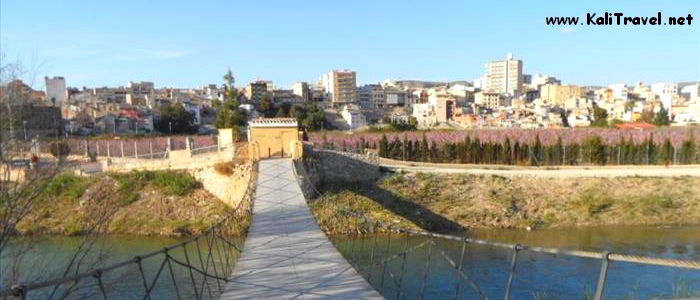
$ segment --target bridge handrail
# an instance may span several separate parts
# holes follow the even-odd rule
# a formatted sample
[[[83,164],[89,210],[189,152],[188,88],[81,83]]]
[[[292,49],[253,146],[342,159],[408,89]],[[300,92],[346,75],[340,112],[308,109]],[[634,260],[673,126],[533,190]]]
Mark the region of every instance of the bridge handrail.
[[[363,214],[343,209],[336,213],[351,215],[365,223],[372,225],[371,229],[374,230],[374,226],[378,226],[386,230],[391,234],[392,232],[403,233],[407,237],[411,235],[427,236],[431,238],[430,248],[435,244],[432,239],[438,239],[458,241],[464,245],[469,244],[485,245],[508,249],[512,249],[514,253],[511,265],[511,271],[506,289],[506,299],[510,299],[511,286],[519,251],[526,251],[583,258],[597,259],[602,261],[601,270],[596,288],[595,300],[603,299],[603,291],[607,278],[608,262],[614,261],[652,265],[700,270],[700,261],[660,258],[609,252],[601,252],[565,249],[543,247],[499,242],[431,232],[411,229],[390,224],[374,219]],[[390,261],[426,245],[426,243],[408,249],[404,247],[404,252],[389,257],[376,263],[370,262],[370,267],[384,265]],[[321,196],[322,194],[308,178],[308,173],[301,161],[298,165],[303,174],[299,177],[295,170],[295,175],[306,181],[316,195]],[[478,286],[466,277],[451,259],[442,251],[441,255],[451,264],[455,266],[461,280],[467,281],[480,294]],[[404,274],[399,274],[398,286],[401,287],[401,279]],[[357,264],[358,273],[362,273],[361,266]],[[395,275],[389,270],[390,277],[395,280]],[[371,280],[372,272],[370,268],[368,275]],[[372,249],[375,247],[376,239],[374,239]],[[464,254],[463,246],[460,264]],[[355,257],[352,252],[349,257]],[[353,243],[351,251],[355,248]],[[487,297],[481,295],[483,299]],[[371,254],[374,255],[374,249]]]
[[[139,264],[142,260],[162,254],[166,255],[166,260],[170,259],[183,266],[197,271],[201,273],[206,277],[210,277],[226,281],[229,279],[219,277],[219,273],[215,275],[202,273],[188,262],[186,266],[168,255],[169,251],[197,242],[203,237],[207,237],[207,243],[209,246],[209,239],[208,235],[211,234],[213,240],[217,237],[232,246],[236,251],[241,252],[241,248],[223,238],[217,231],[228,222],[233,220],[237,216],[250,216],[252,209],[252,200],[255,189],[255,185],[258,162],[254,161],[251,173],[246,190],[241,200],[235,208],[228,214],[199,235],[186,240],[182,242],[140,255],[138,255],[131,259],[122,261],[69,276],[51,279],[35,283],[25,284],[15,284],[6,290],[0,291],[0,299],[9,296],[24,297],[30,291],[53,286],[57,287],[65,283],[76,282],[86,278],[93,277],[98,279],[102,295],[106,295],[100,278],[104,273],[127,266],[133,263]],[[240,225],[244,225],[242,233],[247,232],[248,224],[236,224]],[[150,290],[147,290],[147,297]],[[207,261],[207,267],[210,267]]]

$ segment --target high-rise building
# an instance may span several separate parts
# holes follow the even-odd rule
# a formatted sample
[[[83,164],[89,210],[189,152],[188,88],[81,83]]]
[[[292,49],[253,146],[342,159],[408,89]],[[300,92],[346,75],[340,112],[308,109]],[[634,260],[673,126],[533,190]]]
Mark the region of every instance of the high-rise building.
[[[62,103],[67,100],[68,94],[67,92],[65,78],[63,77],[54,77],[50,78],[45,76],[46,99],[51,102],[58,104]]]
[[[495,61],[490,62],[485,65],[485,75],[486,83],[484,89],[500,93],[507,93],[516,96],[522,92],[523,78],[523,64],[522,60],[513,59],[512,54],[508,54],[505,60]]]
[[[266,82],[257,80],[259,81],[252,82],[250,83],[249,84],[246,90],[246,96],[249,100],[253,102],[257,102],[261,100],[268,92],[268,86]]]
[[[357,100],[356,72],[348,70],[333,70],[321,77],[327,97],[334,106],[351,103],[355,103]]]

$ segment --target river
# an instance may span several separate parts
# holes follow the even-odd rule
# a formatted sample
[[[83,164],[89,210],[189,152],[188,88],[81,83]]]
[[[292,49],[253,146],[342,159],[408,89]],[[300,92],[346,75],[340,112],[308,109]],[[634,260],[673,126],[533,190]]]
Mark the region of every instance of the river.
[[[385,272],[382,280],[382,268],[375,265],[370,272],[370,259],[375,262],[388,255],[399,253],[406,247],[410,248],[427,241],[427,237],[413,237],[378,235],[373,258],[372,253],[373,235],[359,239],[336,235],[333,240],[345,257],[359,265],[365,279],[371,272],[370,283],[388,298],[395,299],[397,282],[401,281],[402,298],[417,299],[424,292],[424,299],[455,299],[456,291],[459,282],[458,299],[477,299],[480,293],[488,299],[503,299],[508,278],[513,250],[481,245],[467,245],[462,268],[474,285],[470,285],[468,281],[459,281],[456,271],[442,255],[444,253],[455,262],[459,261],[462,246],[460,242],[440,241],[430,251],[430,271],[425,278],[429,248],[424,246],[406,255],[403,278],[401,274],[402,256],[396,257],[387,268],[392,274]],[[700,227],[637,227],[616,226],[606,227],[542,230],[529,232],[518,230],[472,230],[466,236],[473,238],[535,246],[594,251],[609,251],[619,253],[700,261]],[[512,299],[592,299],[601,267],[601,260],[535,253],[528,251],[520,251],[512,287]],[[691,295],[700,296],[700,271],[613,261],[609,266],[605,292],[606,299],[648,299],[678,297]],[[423,278],[428,279],[423,287]]]
[[[472,230],[466,235],[474,238],[536,246],[597,251],[608,251],[657,257],[700,260],[700,226],[674,227],[633,227],[616,226],[606,227],[527,231],[505,230]],[[519,257],[513,284],[513,299],[585,299],[584,295],[593,293],[600,269],[600,260],[530,253],[524,250]],[[682,296],[700,292],[700,271],[612,262],[610,266],[606,288],[606,299],[650,299],[656,297]],[[17,250],[20,245],[31,245],[18,269],[22,282],[28,282],[51,278],[62,272],[68,260],[83,239],[79,237],[41,236],[26,238],[9,250]],[[512,251],[488,246],[469,245],[466,249],[463,268],[480,292],[490,299],[502,299],[507,279]],[[431,250],[430,271],[424,290],[426,299],[454,299],[458,281],[454,270],[441,255],[441,250],[455,261],[460,257],[461,245],[455,242],[441,241]],[[131,258],[137,254],[153,251],[182,241],[171,238],[115,235],[103,239],[93,248],[103,250],[99,264],[104,265]],[[143,297],[143,281],[135,263],[125,271],[104,277],[111,299],[139,299]],[[405,271],[402,280],[402,298],[414,299],[420,295],[428,256],[428,247],[422,247],[406,256]],[[344,236],[333,236],[332,240],[338,249],[352,261],[360,261],[363,275],[367,278],[373,236],[366,236],[360,239]],[[401,252],[406,241],[409,247],[425,242],[426,238],[414,237],[407,239],[398,236],[376,235],[375,259]],[[390,276],[385,274],[383,288],[381,282],[381,268],[373,267],[370,282],[388,298],[395,299],[396,286]],[[155,286],[153,299],[171,299],[175,296],[167,266]],[[179,291],[186,298],[193,295],[190,274],[186,268],[173,265],[173,275],[178,283]],[[0,259],[0,289],[8,288],[14,259],[8,250]],[[148,283],[152,282],[163,256],[143,261]],[[473,299],[479,294],[465,281],[461,281],[459,288],[459,299]],[[397,277],[402,262],[400,257],[387,266]],[[84,289],[94,292],[96,288],[95,282],[89,282]],[[93,250],[85,262],[90,262],[98,256]],[[183,261],[182,250],[170,254]],[[214,282],[208,282],[214,295],[218,294]],[[198,287],[204,278],[194,273]],[[188,252],[193,259],[197,255],[192,246]],[[43,289],[39,295],[46,295],[51,289]],[[206,244],[200,243],[206,257]]]

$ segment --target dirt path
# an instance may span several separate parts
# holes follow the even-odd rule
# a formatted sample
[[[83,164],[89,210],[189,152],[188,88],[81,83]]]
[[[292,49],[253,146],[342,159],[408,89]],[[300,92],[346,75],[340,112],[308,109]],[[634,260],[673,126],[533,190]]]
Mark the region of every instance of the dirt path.
[[[407,162],[381,158],[380,161],[380,166],[397,171],[401,170],[413,172],[434,173],[445,173],[449,174],[456,173],[497,175],[509,177],[518,176],[553,177],[623,177],[629,176],[660,177],[694,176],[700,177],[700,165],[666,166],[577,166],[523,167],[519,166],[485,165],[461,164],[426,163],[420,162]]]

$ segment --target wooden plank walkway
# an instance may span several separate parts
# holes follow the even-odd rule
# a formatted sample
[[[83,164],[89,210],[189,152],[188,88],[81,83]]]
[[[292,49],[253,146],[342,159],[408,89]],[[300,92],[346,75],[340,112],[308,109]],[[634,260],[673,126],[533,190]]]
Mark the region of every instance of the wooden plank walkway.
[[[254,202],[252,223],[244,248],[242,257],[238,261],[231,279],[220,299],[384,299],[352,267],[334,247],[316,223],[311,214],[293,171],[293,163],[291,159],[270,159],[260,161],[256,193]]]

